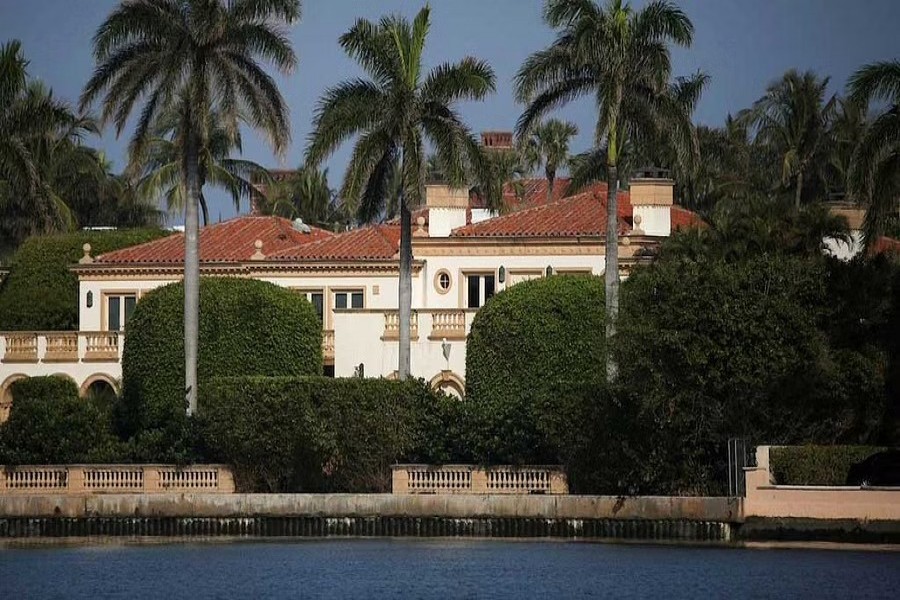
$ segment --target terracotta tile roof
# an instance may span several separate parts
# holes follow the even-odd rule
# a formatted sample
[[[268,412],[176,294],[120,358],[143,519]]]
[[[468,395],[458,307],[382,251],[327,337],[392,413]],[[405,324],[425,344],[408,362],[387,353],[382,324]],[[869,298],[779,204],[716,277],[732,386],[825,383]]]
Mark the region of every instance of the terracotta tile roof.
[[[876,256],[880,254],[891,255],[900,257],[900,240],[884,236],[882,236],[873,244],[869,254]]]
[[[543,203],[491,219],[455,229],[451,235],[458,237],[569,237],[606,235],[606,185],[597,184],[578,194],[549,203]],[[619,233],[628,233],[631,229],[630,220],[632,209],[627,192],[619,192],[617,211],[619,218]],[[546,186],[542,189],[546,195]]]
[[[680,206],[675,205],[671,207],[671,226],[672,230],[687,229],[694,227],[703,227],[705,223],[700,216],[693,212]]]
[[[288,249],[267,257],[271,260],[300,261],[352,261],[391,260],[398,254],[400,239],[400,224],[380,224],[357,229],[334,235],[330,238]]]
[[[241,216],[221,223],[205,227],[200,230],[199,240],[200,262],[247,262],[256,251],[255,240],[262,240],[262,253],[267,256],[292,248],[305,245],[334,236],[330,231],[312,227],[310,233],[303,233],[293,228],[292,222],[284,218],[267,216]],[[178,233],[158,240],[104,254],[97,257],[95,262],[101,264],[184,263],[184,233]]]

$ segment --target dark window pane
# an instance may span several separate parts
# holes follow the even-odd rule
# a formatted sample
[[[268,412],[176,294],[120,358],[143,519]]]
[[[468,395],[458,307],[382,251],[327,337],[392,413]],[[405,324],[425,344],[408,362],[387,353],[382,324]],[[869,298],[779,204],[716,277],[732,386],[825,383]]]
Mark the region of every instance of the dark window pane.
[[[120,298],[116,296],[112,296],[108,298],[108,331],[118,331],[120,328]]]
[[[493,296],[495,292],[495,279],[494,275],[488,275],[484,277],[485,292],[484,297],[485,302]]]
[[[123,326],[126,326],[134,309],[136,305],[136,296],[124,296],[124,306],[125,312]]]
[[[468,302],[467,304],[468,308],[480,308],[480,277],[472,275],[467,277],[468,295]]]
[[[313,305],[320,320],[323,320],[324,310],[324,298],[322,293],[312,293],[310,296],[310,300]]]
[[[338,309],[347,309],[347,293],[340,293],[335,295],[335,307]]]
[[[363,309],[363,292],[353,292],[351,300],[351,307],[355,309]]]

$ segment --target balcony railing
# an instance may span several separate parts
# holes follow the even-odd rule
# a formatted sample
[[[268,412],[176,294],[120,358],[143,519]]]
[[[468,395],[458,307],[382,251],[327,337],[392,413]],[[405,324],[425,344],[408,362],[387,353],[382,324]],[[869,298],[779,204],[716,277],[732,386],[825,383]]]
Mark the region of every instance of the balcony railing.
[[[120,332],[6,332],[0,334],[0,363],[36,363],[40,362],[53,363],[105,362],[115,363],[120,361],[124,338]]]
[[[466,312],[462,310],[431,310],[432,318],[432,330],[428,337],[432,340],[440,340],[444,339],[453,340],[462,340],[466,338]]]
[[[505,466],[483,467],[472,465],[394,465],[392,469],[392,493],[397,494],[568,494],[568,489],[566,477],[560,466]]]
[[[233,493],[235,489],[233,476],[229,467],[221,465],[196,465],[181,467],[170,465],[63,465],[59,466],[0,466],[0,494],[83,494],[193,492],[216,493]]]
[[[400,332],[400,322],[399,311],[388,311],[384,313],[384,331],[382,339],[386,341],[394,341],[399,340]],[[410,318],[410,334],[411,340],[418,340],[418,313],[412,310]]]
[[[335,357],[335,353],[334,330],[323,330],[323,357],[326,362],[330,361],[333,362]]]

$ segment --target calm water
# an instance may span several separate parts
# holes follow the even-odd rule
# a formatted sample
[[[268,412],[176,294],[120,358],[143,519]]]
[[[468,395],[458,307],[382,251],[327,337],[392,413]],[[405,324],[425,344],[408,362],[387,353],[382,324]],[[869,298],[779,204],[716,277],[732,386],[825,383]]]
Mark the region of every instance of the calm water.
[[[744,550],[551,542],[456,541],[443,540],[354,540],[146,546],[109,546],[0,550],[0,598],[152,598],[200,600],[206,598],[544,598],[900,598],[900,553],[793,550]]]

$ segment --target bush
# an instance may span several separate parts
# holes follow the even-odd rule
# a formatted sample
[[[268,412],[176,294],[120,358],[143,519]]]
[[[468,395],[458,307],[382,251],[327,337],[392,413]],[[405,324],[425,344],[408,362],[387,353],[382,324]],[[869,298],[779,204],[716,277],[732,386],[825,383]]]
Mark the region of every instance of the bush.
[[[212,458],[232,464],[240,488],[246,491],[303,492],[386,492],[390,490],[390,465],[397,462],[441,462],[446,456],[443,441],[447,427],[442,417],[460,403],[456,400],[435,394],[421,381],[398,382],[381,379],[281,378],[245,377],[213,380],[200,389],[200,416],[204,440]]]
[[[93,256],[103,253],[157,239],[169,233],[162,230],[142,229],[117,231],[84,231],[67,234],[32,237],[25,241],[13,256],[9,265],[10,273],[0,288],[0,330],[17,331],[23,330],[54,331],[78,329],[78,279],[69,269],[83,256],[83,245],[90,242]]]
[[[644,475],[644,479],[657,479],[660,493],[716,493],[724,480],[726,440],[732,436],[749,437],[754,443],[785,444],[810,443],[868,443],[877,436],[884,409],[884,355],[877,350],[832,349],[825,329],[830,313],[823,260],[772,256],[733,263],[718,261],[661,261],[651,267],[636,271],[623,287],[615,351],[622,385],[626,385],[642,419],[652,422],[658,431],[651,447],[669,458],[662,463],[645,462],[658,472]]]
[[[198,375],[200,389],[213,377],[250,375],[285,376],[321,375],[322,369],[322,328],[315,310],[302,296],[270,283],[250,279],[202,278],[200,285],[200,309]],[[136,443],[138,455],[166,451],[182,434],[185,421],[184,364],[183,283],[160,287],[141,298],[129,322],[123,355],[123,409],[120,419],[124,435],[157,436],[158,444]]]
[[[809,445],[803,446],[774,447],[770,449],[770,470],[774,476],[776,483],[780,485],[815,485],[838,486],[845,485],[850,468],[855,464],[885,449],[880,447],[868,446],[822,446]]]
[[[11,387],[13,402],[10,417],[0,428],[0,464],[67,464],[117,462],[121,458],[122,448],[112,432],[110,405],[101,399],[79,399],[76,384],[67,378],[53,376],[49,377],[33,377],[15,382]]]
[[[477,313],[468,338],[466,366],[467,385],[466,408],[471,412],[474,430],[473,451],[477,460],[488,463],[551,463],[560,461],[558,436],[554,433],[566,428],[569,422],[559,423],[559,417],[564,416],[557,391],[559,385],[605,380],[605,335],[603,282],[601,278],[589,276],[551,276],[518,284],[495,296]]]

